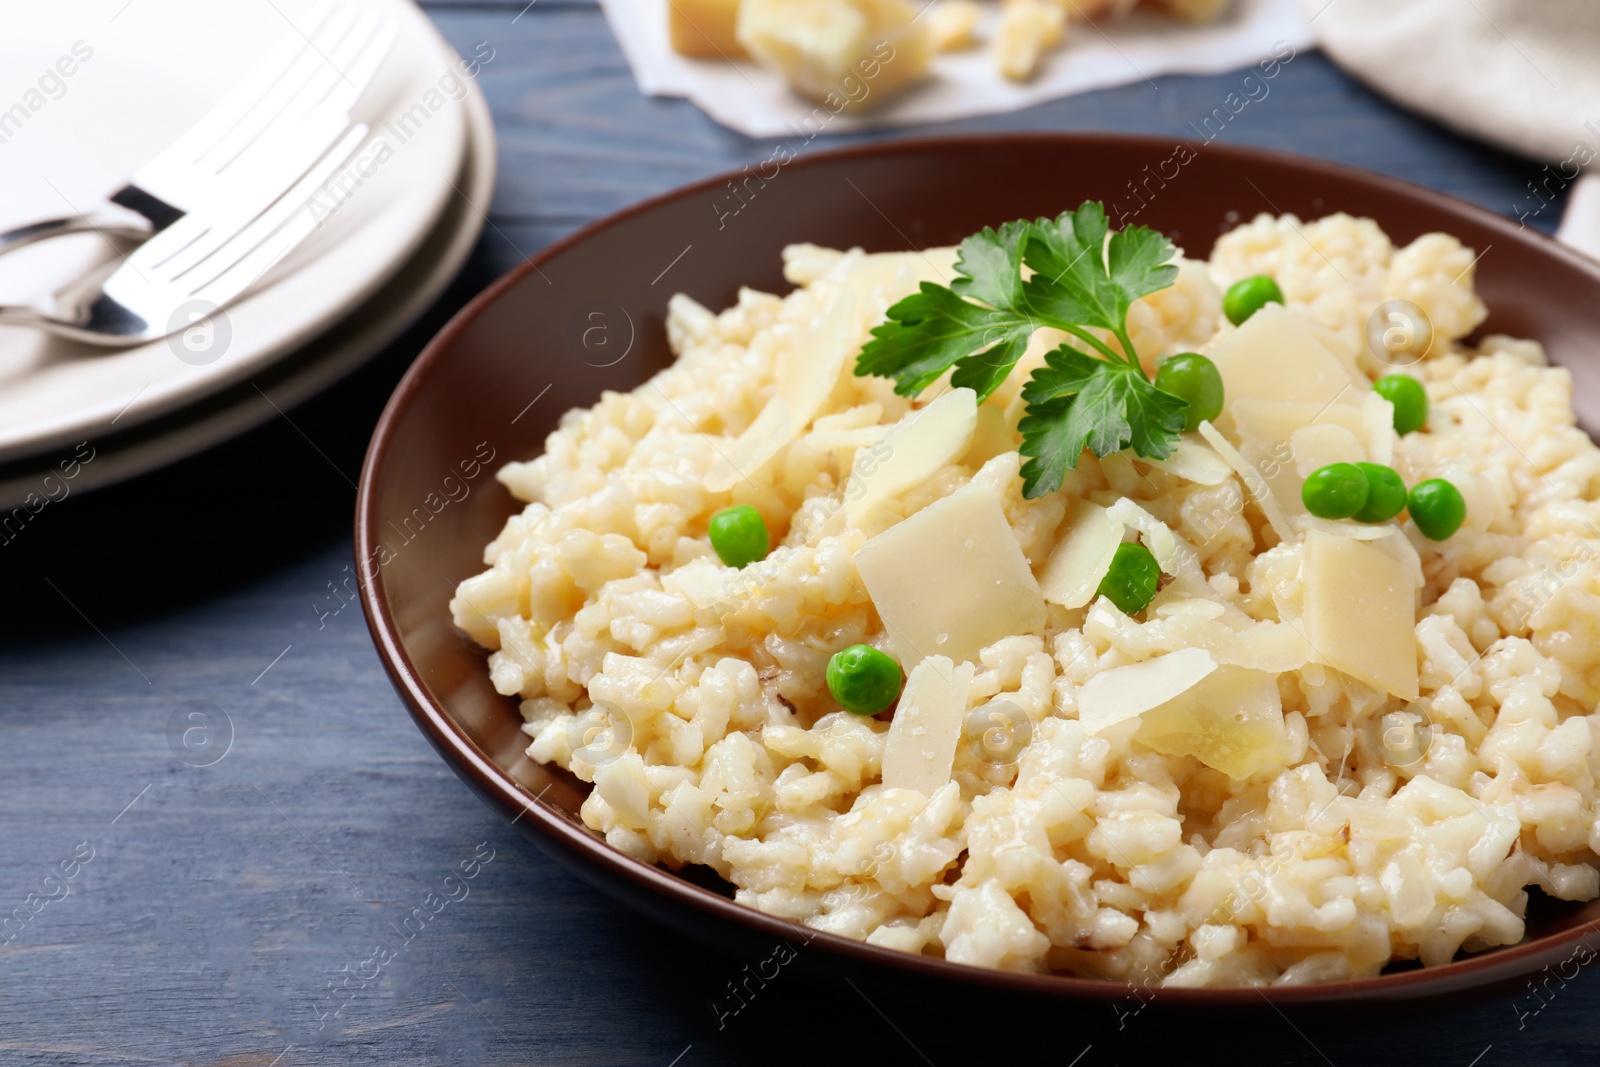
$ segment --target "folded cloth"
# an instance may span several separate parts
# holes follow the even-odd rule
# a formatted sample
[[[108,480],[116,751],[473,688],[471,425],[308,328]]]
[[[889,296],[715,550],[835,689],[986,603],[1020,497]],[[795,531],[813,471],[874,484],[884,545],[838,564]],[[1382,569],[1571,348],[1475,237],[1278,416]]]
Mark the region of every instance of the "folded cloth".
[[[1531,176],[1528,196],[1508,205],[1509,213],[1527,224],[1557,194],[1573,186],[1559,237],[1600,258],[1600,177],[1579,174],[1600,155],[1600,3],[1595,0],[1328,0],[1300,0],[1320,45],[1341,66],[1386,96],[1453,129],[1543,162],[1546,167]]]
[[[1018,109],[1078,92],[1153,79],[1167,73],[1214,73],[1242,68],[1266,59],[1277,67],[1312,40],[1306,19],[1292,0],[1234,0],[1230,10],[1213,23],[1196,26],[1140,9],[1124,21],[1096,27],[1074,24],[1067,43],[1048,54],[1032,82],[1010,82],[998,73],[986,39],[973,49],[935,56],[930,77],[865,115],[837,114],[791,93],[780,74],[754,63],[684,58],[669,48],[666,20],[667,0],[601,0],[601,5],[629,63],[640,90],[649,95],[685,96],[719,122],[749,136],[838,134],[872,127],[913,125]],[[986,4],[990,30],[997,4]]]

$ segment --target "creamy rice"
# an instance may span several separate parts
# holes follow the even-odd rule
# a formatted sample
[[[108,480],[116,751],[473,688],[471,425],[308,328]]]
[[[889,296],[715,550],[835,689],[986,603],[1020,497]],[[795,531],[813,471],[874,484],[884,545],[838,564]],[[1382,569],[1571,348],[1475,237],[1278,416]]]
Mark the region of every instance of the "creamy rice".
[[[1594,732],[1600,691],[1600,452],[1575,425],[1569,373],[1547,365],[1538,343],[1490,336],[1471,351],[1459,343],[1486,315],[1472,288],[1474,251],[1438,233],[1397,249],[1372,221],[1337,215],[1312,222],[1262,216],[1220,239],[1211,263],[1183,260],[1177,284],[1137,302],[1128,325],[1141,355],[1213,350],[1234,330],[1220,314],[1220,288],[1243,276],[1269,272],[1328,349],[1368,378],[1393,371],[1367,344],[1369,318],[1384,300],[1410,300],[1433,327],[1387,360],[1423,380],[1431,403],[1428,431],[1375,443],[1408,484],[1444,476],[1466,497],[1467,524],[1446,542],[1425,541],[1408,520],[1382,542],[1420,581],[1414,622],[1421,695],[1409,703],[1316,660],[1276,674],[1284,727],[1275,757],[1238,781],[1188,755],[1164,755],[1139,739],[1137,719],[1091,734],[1079,720],[1079,690],[1096,675],[1185,647],[1186,620],[1298,624],[1303,609],[1305,538],[1276,529],[1238,476],[1202,485],[1124,455],[1083,459],[1059,493],[1023,500],[1017,452],[978,446],[851,527],[838,503],[846,477],[914,405],[882,379],[840,373],[819,416],[759,469],[740,470],[731,490],[707,488],[776,389],[779,355],[812,344],[818,322],[848,300],[856,344],[919,279],[948,280],[954,251],[874,255],[800,246],[785,251],[788,297],[742,290],[737,305],[716,315],[681,294],[671,300],[667,330],[678,362],[631,393],[606,393],[592,409],[568,412],[538,458],[504,467],[497,477],[526,507],[485,551],[486,572],[462,583],[451,606],[456,624],[487,650],[495,689],[520,699],[531,756],[594,783],[581,817],[614,847],[649,864],[706,864],[734,885],[738,902],[827,932],[978,966],[1186,986],[1316,982],[1374,974],[1395,958],[1432,964],[1521,939],[1530,886],[1567,901],[1598,896]],[[1100,598],[1080,609],[1050,605],[1044,628],[991,642],[975,662],[964,705],[1009,708],[1000,745],[964,737],[948,782],[931,793],[880,784],[889,721],[841,712],[823,680],[829,656],[858,641],[893,650],[854,560],[869,539],[969,484],[994,497],[1035,572],[1051,557],[1069,501],[1135,501],[1190,546],[1202,577],[1185,596],[1166,589],[1140,620]],[[737,502],[756,506],[774,534],[771,556],[741,571],[721,565],[707,541],[710,516]],[[1007,406],[1050,340],[1042,334],[990,404]]]

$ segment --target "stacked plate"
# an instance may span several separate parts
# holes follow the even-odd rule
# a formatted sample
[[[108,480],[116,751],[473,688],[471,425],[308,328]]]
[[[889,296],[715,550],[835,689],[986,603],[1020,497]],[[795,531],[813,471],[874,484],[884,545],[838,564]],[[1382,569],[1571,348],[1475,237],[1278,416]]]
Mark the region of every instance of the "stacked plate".
[[[136,348],[99,349],[21,327],[0,326],[0,507],[8,509],[139,474],[261,423],[336,380],[392,339],[431,304],[453,277],[478,239],[492,192],[496,152],[489,112],[476,79],[494,54],[486,45],[460,57],[408,0],[354,0],[393,24],[398,34],[379,72],[352,111],[370,130],[367,143],[313,207],[323,216],[314,234],[269,271],[242,300],[196,328]],[[7,16],[6,62],[0,72],[0,229],[92,209],[196,122],[287,34],[298,36],[314,17],[311,0],[260,5],[219,5],[206,0],[100,0],[84,5],[32,5]],[[0,305],[42,300],[115,253],[99,235],[56,238],[0,258]]]

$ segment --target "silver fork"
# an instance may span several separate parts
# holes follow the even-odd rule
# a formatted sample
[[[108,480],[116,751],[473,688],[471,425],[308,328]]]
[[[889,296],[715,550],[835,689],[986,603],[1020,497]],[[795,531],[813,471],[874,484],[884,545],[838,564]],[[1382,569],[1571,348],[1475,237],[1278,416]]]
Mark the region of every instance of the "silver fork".
[[[52,308],[0,304],[0,323],[40,328],[71,339],[106,346],[137,345],[185,330],[230,304],[318,227],[309,203],[355,153],[369,131],[364,124],[352,123],[348,110],[376,72],[395,37],[394,25],[343,7],[317,22],[317,42],[279,50],[246,79],[251,92],[234,94],[137,176],[133,187],[148,195],[144,180],[161,189],[183,188],[186,207],[160,224],[155,233],[96,286],[90,278],[57,295]]]
[[[226,227],[197,214],[184,217],[132,253],[99,286],[89,285],[71,294],[58,294],[55,309],[0,305],[0,323],[36,327],[76,340],[107,346],[134,346],[189,329],[229,305],[318,227],[310,208],[311,201],[357,151],[368,131],[365,124],[348,125],[332,147],[271,207],[249,218],[237,213]]]
[[[0,233],[0,255],[36,242],[73,233],[96,232],[108,237],[146,239],[188,216],[205,210],[258,214],[302,176],[342,134],[344,127],[326,121],[308,123],[315,115],[346,114],[377,71],[397,32],[393,24],[351,7],[323,5],[309,18],[307,34],[289,33],[222,101],[157,157],[141,167],[125,185],[94,210],[31,223]]]

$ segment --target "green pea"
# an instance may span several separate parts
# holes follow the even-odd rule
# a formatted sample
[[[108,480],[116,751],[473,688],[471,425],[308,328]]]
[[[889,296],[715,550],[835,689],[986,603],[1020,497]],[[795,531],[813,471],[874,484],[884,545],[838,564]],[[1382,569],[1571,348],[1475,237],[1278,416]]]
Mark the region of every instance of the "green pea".
[[[1420,483],[1411,490],[1407,507],[1413,522],[1425,537],[1437,541],[1448,539],[1459,529],[1465,519],[1466,509],[1465,502],[1459,490],[1451,483],[1443,479],[1430,479]]]
[[[1368,481],[1369,491],[1366,504],[1352,516],[1358,521],[1366,523],[1380,523],[1392,518],[1405,508],[1407,500],[1407,491],[1399,474],[1388,466],[1366,462],[1355,464],[1365,475]]]
[[[721,561],[728,566],[739,568],[764,559],[770,550],[770,537],[764,521],[757,509],[748,505],[739,505],[722,510],[714,515],[709,524],[709,535],[712,546]]]
[[[1098,587],[1097,594],[1107,597],[1125,614],[1132,615],[1142,611],[1149,605],[1157,590],[1160,577],[1160,568],[1151,551],[1139,543],[1124,542],[1117,548],[1110,568]]]
[[[830,692],[841,707],[852,713],[866,716],[875,715],[889,707],[899,696],[902,684],[901,667],[892,657],[868,645],[857,644],[833,654],[826,667],[826,681]]]
[[[1267,275],[1256,275],[1239,280],[1227,289],[1223,302],[1224,314],[1235,327],[1241,325],[1262,307],[1269,303],[1283,304],[1284,298],[1281,290],[1273,278]]]
[[[1370,490],[1368,478],[1361,468],[1352,463],[1335,463],[1317,469],[1303,482],[1301,495],[1305,508],[1314,516],[1331,519],[1342,519],[1354,516],[1366,505]]]
[[[1167,358],[1160,366],[1154,383],[1158,389],[1183,399],[1187,403],[1185,432],[1195,432],[1202,420],[1214,420],[1222,411],[1224,400],[1224,388],[1220,374],[1214,363],[1205,356],[1195,353],[1180,353]]]
[[[1424,387],[1419,381],[1406,375],[1394,374],[1377,379],[1372,390],[1393,404],[1394,414],[1393,420],[1396,433],[1403,435],[1422,429],[1426,422],[1428,411],[1428,398]]]

